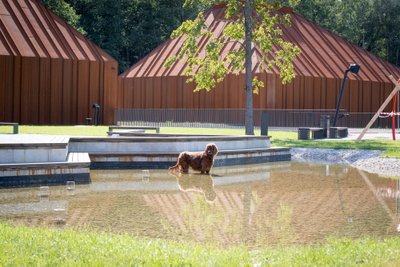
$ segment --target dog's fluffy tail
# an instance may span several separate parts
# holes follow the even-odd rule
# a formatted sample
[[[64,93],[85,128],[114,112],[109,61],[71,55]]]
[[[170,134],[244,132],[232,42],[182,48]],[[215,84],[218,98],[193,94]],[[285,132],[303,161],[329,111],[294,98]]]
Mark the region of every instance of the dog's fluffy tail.
[[[187,158],[187,156],[186,152],[181,152],[183,153],[180,153],[177,160],[176,165],[175,165],[171,167],[169,167],[169,170],[176,170],[180,171],[181,167],[181,162],[183,158]]]
[[[169,170],[175,170],[175,169],[179,168],[179,167],[178,163],[177,165],[169,167]]]
[[[174,166],[169,167],[169,170],[174,170],[179,169],[179,164],[178,163]]]

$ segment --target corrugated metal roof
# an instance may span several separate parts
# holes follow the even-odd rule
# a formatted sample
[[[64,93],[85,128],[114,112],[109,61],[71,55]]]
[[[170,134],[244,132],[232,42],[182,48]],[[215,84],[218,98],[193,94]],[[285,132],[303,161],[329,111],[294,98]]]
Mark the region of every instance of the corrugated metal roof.
[[[291,13],[292,17],[292,26],[283,29],[285,39],[297,45],[303,51],[294,62],[296,75],[310,77],[342,78],[344,72],[352,62],[361,65],[361,70],[358,76],[349,75],[349,79],[358,79],[371,81],[390,82],[387,76],[390,74],[400,76],[400,69],[333,33],[321,27],[286,8],[279,11],[282,13]],[[183,41],[184,36],[176,39],[167,41],[162,44],[120,76],[123,78],[165,76],[177,76],[182,75],[187,63],[181,60],[172,65],[168,70],[163,67],[164,61],[170,56],[178,53]],[[205,19],[209,29],[214,32],[214,36],[220,36],[227,22],[224,18],[225,7],[221,6],[216,6],[205,14]],[[259,66],[260,52],[256,46],[253,53],[253,72],[259,73]],[[223,54],[229,50],[237,48],[240,44],[235,44],[231,42],[224,46]],[[200,50],[203,50],[206,39],[211,37],[202,37],[199,41]],[[271,71],[278,73],[276,68]]]
[[[65,22],[50,11],[36,0],[0,0],[0,55],[20,56],[31,57],[72,59],[79,60],[87,60],[94,61],[99,60],[106,61],[116,61]]]

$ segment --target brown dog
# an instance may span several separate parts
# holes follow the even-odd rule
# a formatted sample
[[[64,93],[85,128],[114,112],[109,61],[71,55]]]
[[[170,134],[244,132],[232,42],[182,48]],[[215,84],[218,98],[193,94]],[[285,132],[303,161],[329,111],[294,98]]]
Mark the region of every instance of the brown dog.
[[[213,167],[214,159],[218,152],[218,147],[214,144],[207,144],[204,152],[183,152],[179,154],[178,159],[176,165],[169,168],[171,170],[178,170],[185,173],[189,172],[189,167],[196,171],[200,171],[203,175],[205,173],[209,174],[211,168]]]

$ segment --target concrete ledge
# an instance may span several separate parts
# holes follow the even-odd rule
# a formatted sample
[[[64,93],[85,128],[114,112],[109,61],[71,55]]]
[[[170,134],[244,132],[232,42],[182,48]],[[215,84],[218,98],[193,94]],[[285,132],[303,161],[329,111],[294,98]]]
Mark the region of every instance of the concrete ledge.
[[[26,149],[33,148],[31,149],[44,148],[55,148],[53,149],[66,148],[68,144],[67,142],[65,143],[0,143],[0,149]]]
[[[74,181],[78,184],[85,184],[90,183],[90,173],[78,173],[76,174],[59,174],[31,175],[9,176],[0,177],[0,188],[17,187],[27,187],[37,185],[37,186],[44,185],[61,185],[66,184],[66,181]]]
[[[159,135],[151,134],[147,134],[134,137],[70,137],[70,141],[75,142],[119,142],[123,141],[132,142],[138,141],[145,142],[151,142],[155,141],[160,142],[166,142],[177,141],[181,142],[194,141],[199,141],[210,140],[210,142],[214,140],[231,140],[229,141],[238,140],[269,140],[271,136],[252,136],[242,135],[238,136],[228,135],[196,135],[184,134],[180,135],[172,134],[157,134]]]
[[[20,187],[45,184],[65,184],[66,181],[74,181],[77,183],[86,183],[90,182],[90,159],[88,153],[70,153],[68,156],[68,161],[58,162],[21,163],[7,164],[0,164],[0,187]]]
[[[0,143],[0,164],[5,163],[25,163],[48,162],[60,162],[65,161],[68,151],[68,143],[5,143]]]
[[[21,174],[25,171],[29,172],[32,176],[35,173],[39,172],[39,175],[41,169],[45,170],[46,169],[45,173],[53,172],[57,172],[61,173],[67,168],[74,168],[78,167],[83,168],[88,168],[90,164],[90,159],[88,153],[69,153],[67,161],[57,162],[42,162],[22,163],[0,164],[0,177],[6,176],[5,171],[17,171]]]
[[[98,152],[90,154],[90,157],[97,156],[110,157],[117,156],[115,157],[130,156],[141,156],[146,157],[157,156],[176,157],[178,156],[180,152],[163,152],[152,151],[148,152],[137,152],[139,153],[131,152],[122,152],[118,153],[102,152]],[[276,147],[272,148],[259,148],[251,149],[229,150],[220,150],[217,157],[222,155],[226,156],[227,155],[231,155],[244,154],[251,153],[264,152],[268,151],[270,153],[283,152],[287,153],[290,149],[291,148],[281,147]]]
[[[179,153],[173,152],[168,153],[121,153],[117,154],[99,153],[90,154],[91,160],[91,169],[139,169],[143,168],[152,169],[168,169],[168,167],[175,165]],[[264,149],[250,149],[236,150],[220,151],[215,159],[214,166],[225,166],[242,165],[262,163],[281,161],[290,161],[291,159],[290,148],[266,148]]]
[[[270,142],[269,137],[265,136],[190,136],[186,135],[182,136],[158,136],[154,135],[152,136],[120,137],[90,138],[70,138],[69,151],[72,152],[88,152],[89,154],[104,153],[116,154],[123,153],[134,153],[138,154],[143,153],[153,153],[174,152],[179,153],[183,151],[203,151],[205,147],[208,143],[215,143],[220,151],[227,150],[270,148]]]

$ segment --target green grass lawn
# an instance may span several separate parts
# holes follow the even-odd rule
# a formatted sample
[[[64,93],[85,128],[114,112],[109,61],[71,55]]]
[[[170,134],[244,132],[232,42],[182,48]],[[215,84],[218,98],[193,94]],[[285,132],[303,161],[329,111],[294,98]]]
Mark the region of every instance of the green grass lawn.
[[[289,131],[269,131],[272,146],[297,147],[320,148],[345,149],[364,149],[383,150],[386,152],[381,156],[400,158],[400,142],[384,139],[363,140],[359,142],[344,140],[297,140],[297,132]],[[23,134],[59,134],[75,136],[107,136],[108,126],[25,126],[23,125],[19,127],[19,132]],[[244,135],[244,129],[210,128],[191,128],[169,127],[160,127],[160,133],[167,134],[208,134],[231,135]],[[10,133],[12,130],[10,126],[0,126],[0,133]],[[258,135],[261,133],[257,129],[254,134]]]
[[[359,142],[348,140],[308,140],[286,139],[278,137],[271,141],[273,146],[295,147],[314,148],[320,148],[343,149],[357,149],[378,150],[382,150],[386,151],[380,156],[385,157],[389,157],[400,158],[400,142],[391,140],[381,139],[362,140]]]
[[[321,244],[314,245],[262,248],[251,250],[243,246],[227,247],[218,247],[209,245],[134,237],[129,235],[105,233],[88,230],[82,230],[38,228],[30,228],[22,226],[15,227],[5,223],[0,223],[0,266],[265,266],[269,265],[284,266],[398,266],[400,262],[400,237],[393,237],[382,240],[367,238],[353,240],[349,239],[329,239]]]

